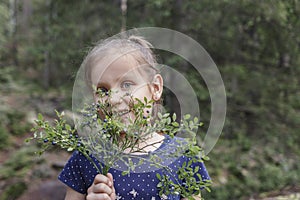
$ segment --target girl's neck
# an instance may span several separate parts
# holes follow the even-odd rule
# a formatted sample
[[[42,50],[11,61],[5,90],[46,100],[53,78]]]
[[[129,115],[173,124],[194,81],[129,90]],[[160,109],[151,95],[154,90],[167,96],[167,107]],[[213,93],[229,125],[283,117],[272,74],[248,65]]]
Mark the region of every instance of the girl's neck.
[[[156,132],[155,132],[151,134],[151,137],[149,137],[145,140],[138,143],[135,148],[126,149],[125,148],[124,153],[138,155],[149,154],[147,153],[152,152],[159,148],[163,142],[165,138],[164,136]]]

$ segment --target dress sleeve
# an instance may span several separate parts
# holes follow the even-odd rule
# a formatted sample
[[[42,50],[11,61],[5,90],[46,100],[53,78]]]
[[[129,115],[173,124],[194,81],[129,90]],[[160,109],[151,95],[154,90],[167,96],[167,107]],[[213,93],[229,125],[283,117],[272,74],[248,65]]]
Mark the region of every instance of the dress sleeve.
[[[91,185],[96,174],[94,172],[92,164],[82,154],[76,151],[75,151],[64,167],[60,174],[59,173],[58,179],[71,188],[76,191],[83,194],[86,194],[88,187]],[[86,173],[86,172],[90,172],[91,173]]]
[[[199,173],[201,175],[202,181],[206,181],[211,180],[207,170],[204,164],[204,162],[198,162],[193,164],[193,168],[195,168],[197,165],[199,168],[198,174]]]

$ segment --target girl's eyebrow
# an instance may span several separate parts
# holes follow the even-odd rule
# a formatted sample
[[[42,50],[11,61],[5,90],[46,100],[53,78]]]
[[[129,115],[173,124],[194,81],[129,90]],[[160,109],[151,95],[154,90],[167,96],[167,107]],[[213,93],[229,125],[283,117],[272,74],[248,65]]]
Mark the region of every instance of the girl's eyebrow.
[[[130,71],[124,74],[117,79],[117,80],[128,79],[134,79],[142,77],[138,71],[136,70],[130,70]]]
[[[114,83],[115,81],[115,83],[119,81],[121,81],[125,79],[138,79],[136,78],[140,79],[141,76],[137,73],[132,72],[128,73],[130,72],[126,73],[122,75],[121,75],[113,80]],[[109,87],[110,83],[109,85],[105,79],[103,82],[103,79],[100,79],[96,85],[98,87]]]

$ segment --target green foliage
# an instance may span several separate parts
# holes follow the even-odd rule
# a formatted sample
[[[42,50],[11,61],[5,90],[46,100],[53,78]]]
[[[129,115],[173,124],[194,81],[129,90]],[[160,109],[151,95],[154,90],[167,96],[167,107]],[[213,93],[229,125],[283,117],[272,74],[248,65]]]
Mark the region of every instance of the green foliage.
[[[4,164],[0,166],[0,179],[8,179],[16,177],[20,178],[26,175],[26,173],[30,170],[32,166],[35,162],[39,162],[39,159],[34,159],[33,155],[37,148],[33,147],[26,147],[28,146],[24,147],[19,150],[8,159]]]
[[[15,82],[14,78],[16,71],[13,66],[7,66],[5,67],[1,67],[0,70],[0,90],[4,93],[9,93],[17,88],[16,85],[16,80]]]
[[[7,125],[9,130],[12,135],[24,135],[24,134],[29,132],[32,125],[25,121],[25,115],[23,112],[19,111],[13,111],[8,113],[7,112],[7,116],[8,124]]]
[[[22,182],[18,182],[12,185],[5,189],[1,195],[0,196],[0,200],[12,200],[16,199],[21,196],[24,192],[25,190],[26,192],[27,187],[26,183],[25,183],[21,181]]]
[[[79,1],[75,3],[70,1],[55,1],[51,0],[47,2],[39,0],[32,2],[32,13],[29,17],[29,23],[30,29],[27,29],[28,35],[24,36],[20,32],[18,42],[20,53],[19,61],[23,63],[29,69],[33,69],[39,73],[34,77],[39,84],[43,85],[46,89],[60,86],[71,87],[77,70],[81,63],[89,45],[105,37],[109,34],[116,33],[120,30],[121,20],[120,12],[116,2],[109,4],[102,2]],[[104,15],[110,15],[115,17],[103,19]]]
[[[9,135],[5,127],[4,128],[0,122],[0,142],[1,140],[0,146],[0,150],[6,148],[8,146],[9,142]]]
[[[1,1],[0,6],[0,46],[1,48],[0,53],[2,49],[2,44],[4,44],[6,40],[8,35],[7,33],[9,30],[9,10],[7,4],[7,2],[3,1]]]
[[[178,175],[178,179],[173,180],[173,174],[167,170],[169,170],[166,166],[164,175],[157,174],[157,178],[161,181],[157,186],[160,190],[160,196],[172,194],[179,194],[183,197],[188,198],[186,199],[192,200],[194,195],[196,196],[200,194],[202,189],[204,189],[210,192],[211,181],[202,181],[202,177],[199,173],[199,167],[193,167],[193,164],[203,161],[202,155],[198,155],[202,150],[194,143],[189,143],[187,149],[189,150],[183,154],[189,158],[188,162],[183,162],[182,166],[179,169],[176,173]],[[180,184],[180,183],[184,182],[184,185]]]
[[[239,199],[252,195],[254,190],[257,194],[261,194],[269,192],[267,191],[276,192],[275,188],[284,188],[288,185],[297,185],[299,178],[299,174],[300,166],[298,161],[294,160],[292,155],[286,156],[292,152],[285,153],[281,141],[275,141],[266,143],[258,140],[254,143],[252,143],[250,148],[244,148],[238,141],[221,138],[218,142],[222,143],[222,148],[218,148],[210,154],[210,158],[214,161],[218,158],[218,162],[207,162],[206,167],[209,169],[215,169],[210,175],[215,178],[214,183],[215,185],[211,188],[213,192],[205,194],[206,198],[213,199],[226,199],[232,197]],[[294,146],[297,143],[295,139]],[[248,189],[244,189],[246,185]]]
[[[8,147],[11,141],[11,136],[21,136],[29,132],[32,125],[27,122],[25,118],[25,114],[21,111],[20,110],[16,111],[5,108],[0,108],[1,112],[0,121],[0,138],[1,140],[0,149],[4,149],[4,148]]]

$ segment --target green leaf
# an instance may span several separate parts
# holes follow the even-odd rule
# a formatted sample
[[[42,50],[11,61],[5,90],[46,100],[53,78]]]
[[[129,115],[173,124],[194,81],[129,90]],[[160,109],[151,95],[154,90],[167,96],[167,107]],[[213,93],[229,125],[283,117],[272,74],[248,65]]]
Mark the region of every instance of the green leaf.
[[[166,113],[162,116],[165,118],[169,117],[170,115],[170,113]]]
[[[161,113],[159,112],[157,115],[159,119],[162,119],[163,117]]]
[[[199,120],[196,116],[194,119],[194,124],[197,124]]]
[[[66,150],[69,151],[73,151],[75,149],[72,147],[70,147]]]
[[[210,160],[211,159],[207,156],[205,155],[201,158],[206,161]]]
[[[186,114],[185,116],[184,114],[184,119],[187,120],[191,118],[191,115],[190,114]]]
[[[173,121],[176,121],[177,115],[176,117],[176,113],[174,113],[172,117]]]
[[[130,171],[123,171],[122,174],[122,176],[124,176],[130,173],[128,172]]]
[[[161,175],[158,173],[156,173],[156,177],[160,180],[161,180]]]
[[[25,141],[27,143],[29,143],[30,142],[32,138],[26,138]]]
[[[173,121],[172,124],[172,126],[177,127],[179,127],[179,123],[175,121]]]
[[[43,120],[43,116],[40,112],[38,115],[38,120],[42,121]]]
[[[69,124],[65,124],[65,126],[66,130],[70,131],[71,130],[71,126]]]

